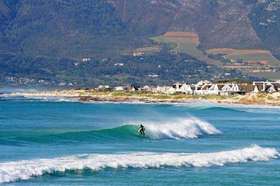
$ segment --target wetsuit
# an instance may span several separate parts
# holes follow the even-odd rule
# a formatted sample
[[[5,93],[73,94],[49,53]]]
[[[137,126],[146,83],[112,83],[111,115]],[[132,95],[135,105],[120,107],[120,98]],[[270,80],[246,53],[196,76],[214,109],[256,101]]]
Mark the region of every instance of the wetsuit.
[[[139,133],[143,136],[145,136],[145,129],[143,125],[140,125],[139,129],[138,130]]]

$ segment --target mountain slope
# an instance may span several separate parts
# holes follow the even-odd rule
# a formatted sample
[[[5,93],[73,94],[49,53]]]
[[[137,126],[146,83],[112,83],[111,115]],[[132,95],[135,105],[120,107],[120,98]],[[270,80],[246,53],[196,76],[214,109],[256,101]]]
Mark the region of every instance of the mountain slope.
[[[267,1],[262,1],[256,5],[250,15],[251,21],[252,19],[252,24],[258,35],[261,39],[263,41],[263,45],[267,48],[271,49],[271,50],[274,54],[280,58],[280,36],[279,38],[280,30],[280,1],[276,0],[265,0]]]
[[[129,0],[118,0],[111,2],[116,8],[121,16],[123,21],[130,25],[130,28],[135,29],[142,34],[148,33],[154,35],[163,33],[167,31],[186,31],[197,32],[201,39],[201,46],[204,48],[221,48],[225,47],[234,48],[257,48],[262,46],[261,42],[252,26],[248,16],[250,12],[252,5],[239,0],[207,0],[175,0],[171,1],[157,0],[144,0],[141,4],[139,0],[127,1]]]
[[[93,1],[87,0],[55,0],[51,1],[39,0],[23,0],[17,3],[19,7],[16,14],[16,17],[10,21],[4,32],[8,40],[10,45],[18,47],[18,50],[23,52],[28,55],[38,56],[37,55],[73,57],[79,56],[81,54],[87,49],[89,54],[90,49],[96,47],[99,43],[101,46],[105,43],[100,43],[99,38],[100,34],[104,37],[108,35],[112,38],[125,34],[125,27],[119,19],[114,9],[109,4],[102,0],[97,0]],[[77,54],[70,55],[77,50]]]
[[[75,58],[91,54],[96,55],[102,51],[109,54],[115,55],[127,48],[134,48],[150,42],[147,39],[152,36],[160,35],[168,31],[187,31],[199,33],[200,41],[200,47],[205,49],[214,48],[268,48],[276,53],[279,49],[279,36],[278,38],[280,19],[278,7],[279,1],[275,0],[258,1],[252,0],[176,0],[169,1],[161,0],[56,0],[49,1],[41,0],[25,0],[19,1],[13,0],[9,1],[5,0],[0,0],[0,28],[10,46],[17,46],[17,50],[29,55],[41,55],[63,57],[73,57]],[[265,26],[259,24],[270,19],[274,24],[271,23]],[[268,7],[273,7],[273,11],[267,11]]]
[[[38,0],[0,0],[0,55],[7,56],[12,56],[12,58],[0,57],[0,70],[3,76],[9,76],[33,78],[33,74],[38,79],[42,78],[41,73],[48,77],[50,81],[58,82],[78,79],[81,83],[81,76],[92,84],[99,82],[112,82],[112,78],[117,76],[120,82],[133,82],[128,79],[145,79],[145,82],[149,82],[147,75],[135,73],[131,74],[135,66],[128,66],[126,73],[117,73],[112,66],[112,70],[115,74],[108,73],[106,76],[96,72],[92,65],[84,74],[84,65],[73,66],[74,70],[68,71],[61,69],[61,61],[70,61],[71,65],[80,63],[85,59],[89,58],[96,62],[104,65],[108,71],[110,65],[121,63],[120,59],[126,61],[140,48],[153,47],[157,44],[150,39],[168,32],[192,32],[199,35],[198,49],[204,54],[207,49],[218,48],[251,49],[270,49],[274,55],[279,57],[280,49],[279,31],[280,25],[279,0],[164,0]],[[150,58],[145,59],[146,55],[142,56],[147,63],[145,68],[155,69],[152,63],[156,60],[161,60],[169,64],[166,60],[162,60],[160,55],[165,56],[173,55],[168,44],[161,44],[159,53],[149,54]],[[193,59],[203,66],[203,72],[197,74],[209,73],[204,76],[213,79],[224,76],[227,72],[219,67],[209,66],[218,70],[217,74],[206,70],[208,65],[204,62],[209,58]],[[178,79],[189,76],[191,81],[199,79],[191,75],[187,65],[175,74],[184,74]],[[34,63],[39,61],[45,63],[42,68]],[[171,82],[177,78],[173,75],[165,82]],[[153,75],[153,71],[149,71],[148,75]],[[178,57],[177,61],[185,61]],[[175,55],[181,56],[180,51]],[[97,73],[92,75],[91,70]],[[23,68],[25,63],[28,68]],[[141,70],[141,65],[136,66]],[[196,66],[192,64],[189,68]],[[243,77],[240,73],[231,73],[238,74]],[[152,82],[160,81],[159,79]]]

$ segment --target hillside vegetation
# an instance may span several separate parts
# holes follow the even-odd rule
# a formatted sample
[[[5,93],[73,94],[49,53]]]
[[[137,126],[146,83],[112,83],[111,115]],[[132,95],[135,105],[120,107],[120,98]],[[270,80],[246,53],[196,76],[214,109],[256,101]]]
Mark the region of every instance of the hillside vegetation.
[[[280,42],[279,37],[280,29],[280,8],[278,0],[195,0],[175,0],[169,1],[161,0],[31,0],[0,0],[0,69],[2,82],[8,83],[13,78],[30,78],[35,80],[46,79],[51,82],[59,83],[64,82],[80,82],[84,85],[90,85],[102,83],[129,83],[133,82],[152,83],[173,82],[178,80],[189,81],[205,78],[214,79],[236,73],[229,73],[216,65],[220,66],[219,60],[207,57],[206,50],[216,48],[253,49],[269,50],[272,55],[260,56],[261,60],[268,57],[276,66],[278,62],[274,57],[279,57]],[[141,64],[135,68],[133,52],[143,48],[148,49],[154,48],[149,55],[145,54],[137,57],[146,62],[145,69],[151,69],[146,72]],[[175,60],[172,65],[176,65],[178,61],[184,61],[184,54],[197,63],[197,70],[192,63],[179,68],[171,65],[171,61],[163,60],[162,57],[171,56],[166,59]],[[167,73],[163,76],[157,76],[156,67],[152,64],[160,59],[160,65],[169,66],[162,70]],[[80,65],[74,65],[72,70],[73,64],[80,64],[85,58],[101,65],[97,68]],[[114,64],[126,62],[131,62],[126,71],[116,71]],[[97,73],[99,68],[106,68],[106,73]],[[244,77],[242,73],[237,73],[242,78],[251,79],[248,76]],[[176,75],[170,72],[172,68],[176,69]],[[214,73],[207,68],[218,70]],[[190,72],[196,71],[198,77]],[[243,58],[253,57],[247,55]],[[163,77],[154,79],[150,77]],[[204,70],[199,69],[202,65]]]
[[[208,55],[209,54],[218,55],[220,54],[225,56],[226,58],[234,60],[253,61],[267,61],[270,65],[274,66],[278,66],[280,65],[280,61],[272,55],[270,51],[269,50],[253,49],[241,49],[223,48],[214,48],[216,49],[211,49],[207,50]]]
[[[173,52],[176,53],[183,53],[188,54],[195,58],[205,62],[209,64],[220,65],[221,63],[220,61],[214,60],[208,57],[202,50],[198,48],[199,46],[199,37],[196,33],[190,32],[167,32],[163,35],[151,38],[154,42],[168,44],[171,46]]]

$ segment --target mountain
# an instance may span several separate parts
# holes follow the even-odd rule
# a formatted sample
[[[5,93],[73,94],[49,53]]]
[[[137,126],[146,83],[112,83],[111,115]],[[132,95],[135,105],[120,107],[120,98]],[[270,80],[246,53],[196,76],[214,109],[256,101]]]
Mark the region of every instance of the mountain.
[[[104,37],[110,35],[110,37],[118,36],[124,34],[125,27],[122,23],[112,6],[102,0],[96,0],[92,1],[86,0],[69,0],[65,1],[57,0],[50,1],[40,0],[24,0],[22,1],[15,1],[13,5],[17,7],[17,9],[14,17],[10,16],[9,23],[5,25],[3,30],[5,37],[8,41],[8,45],[17,47],[17,52],[21,52],[27,55],[35,56],[40,55],[56,57],[66,56],[69,57],[75,57],[84,54],[87,49],[87,53],[91,52],[91,48],[95,48],[100,43],[100,47],[107,46],[106,42],[101,44],[99,36],[101,35]],[[71,55],[73,51],[75,54]]]
[[[267,1],[262,1],[256,5],[252,11],[251,12],[249,16],[252,22],[252,25],[256,31],[264,46],[269,49],[279,58],[280,58],[280,39],[279,35],[280,31],[280,1],[274,0],[265,0]]]
[[[185,31],[198,33],[200,40],[200,44],[202,48],[268,48],[277,54],[279,49],[279,37],[277,37],[279,32],[279,1],[275,0],[267,0],[263,1],[251,0],[176,0],[169,1],[163,0],[56,0],[49,1],[41,0],[0,0],[0,10],[1,30],[12,47],[17,46],[18,50],[23,50],[24,53],[30,55],[39,55],[71,57],[76,57],[93,53],[97,53],[103,50],[119,51],[124,48],[140,46],[147,42],[148,37],[162,34],[168,31]],[[269,24],[265,23],[269,20]]]
[[[279,36],[280,30],[280,4],[278,0],[159,0],[0,0],[0,52],[2,80],[8,76],[17,78],[34,75],[35,79],[43,79],[42,73],[28,74],[21,70],[23,61],[29,64],[26,70],[32,73],[38,69],[33,65],[34,61],[49,61],[45,64],[60,67],[60,62],[66,59],[75,63],[79,63],[85,58],[90,58],[103,63],[105,67],[110,60],[118,63],[120,59],[126,60],[128,55],[140,48],[151,47],[158,47],[150,38],[170,32],[193,32],[199,36],[199,49],[204,53],[207,49],[220,48],[251,49],[261,49],[270,50],[276,57],[280,58],[280,40]],[[62,76],[50,66],[45,66],[48,72],[45,76],[59,76],[55,81],[66,81],[67,78],[73,80],[77,78],[77,74],[66,73]],[[170,50],[164,50],[171,46],[160,45],[160,53],[153,53],[151,58],[145,58],[145,60],[160,59],[160,55],[165,51],[165,55],[169,56]],[[220,73],[219,77],[226,73],[224,69],[218,65],[217,69]],[[94,78],[101,79],[88,73],[87,79]],[[14,69],[6,68],[11,62]],[[209,74],[210,78],[214,78],[214,74]],[[105,83],[108,78],[102,78]],[[205,68],[209,65],[205,63]],[[200,59],[193,59],[199,61]]]
[[[202,48],[221,48],[225,47],[234,48],[246,48],[251,47],[253,48],[261,46],[261,42],[252,26],[248,15],[252,9],[252,5],[246,4],[242,1],[238,0],[206,0],[175,0],[171,1],[159,0],[144,0],[144,2],[140,3],[136,0],[129,1],[123,0],[117,0],[113,4],[122,16],[122,20],[126,22],[131,28],[136,30],[142,34],[159,34],[168,31],[182,31],[195,32],[199,34],[201,42]]]

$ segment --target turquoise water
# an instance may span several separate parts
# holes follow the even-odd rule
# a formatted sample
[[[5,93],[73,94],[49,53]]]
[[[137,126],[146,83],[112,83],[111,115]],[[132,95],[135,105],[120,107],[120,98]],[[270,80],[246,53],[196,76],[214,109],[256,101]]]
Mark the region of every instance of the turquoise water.
[[[205,103],[191,103],[183,105],[155,104],[130,104],[88,103],[47,101],[24,99],[1,98],[0,106],[0,184],[9,185],[166,185],[280,185],[280,164],[278,152],[280,148],[280,108],[262,108],[214,105]],[[138,136],[137,127],[141,122],[146,128],[146,137]]]

